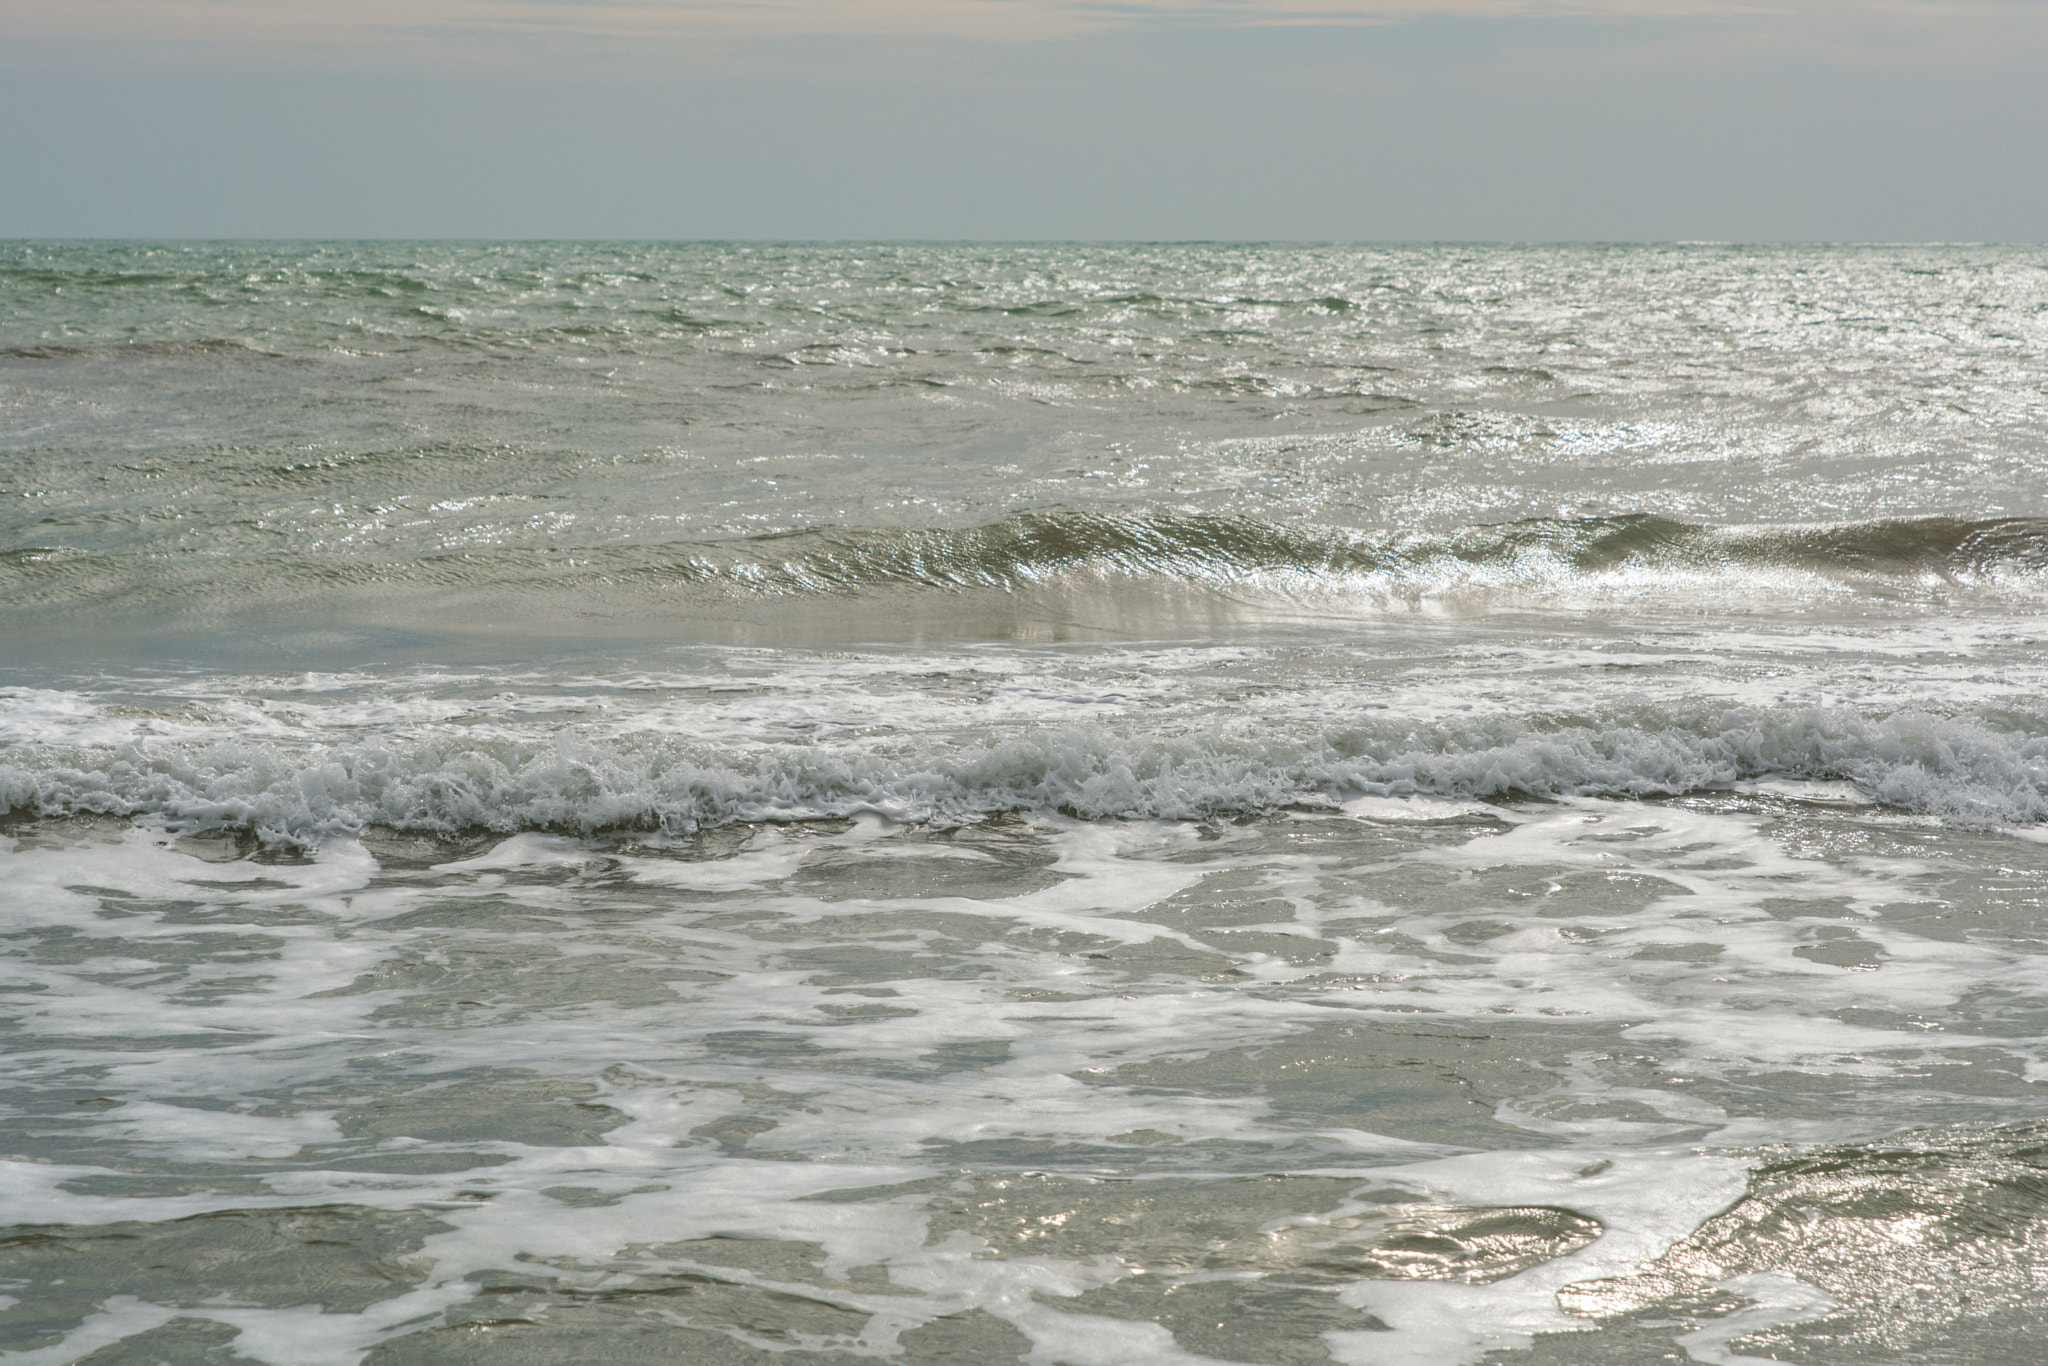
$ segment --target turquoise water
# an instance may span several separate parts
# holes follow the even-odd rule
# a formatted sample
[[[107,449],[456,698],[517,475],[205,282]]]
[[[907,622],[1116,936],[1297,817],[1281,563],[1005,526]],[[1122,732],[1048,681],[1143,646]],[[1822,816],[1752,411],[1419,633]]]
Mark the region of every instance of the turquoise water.
[[[0,930],[9,1014],[0,1347],[27,1361],[1301,1362],[2030,1362],[2048,1253],[2042,902],[2047,809],[2048,253],[2029,248],[19,243],[0,248]]]

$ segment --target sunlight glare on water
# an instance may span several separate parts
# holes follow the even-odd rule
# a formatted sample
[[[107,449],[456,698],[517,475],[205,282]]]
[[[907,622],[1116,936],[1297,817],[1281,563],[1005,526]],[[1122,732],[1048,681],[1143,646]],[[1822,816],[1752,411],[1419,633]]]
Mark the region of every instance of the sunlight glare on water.
[[[2042,983],[2048,803],[2043,253],[2023,248],[1860,248],[24,243],[0,253],[0,658],[0,981],[9,1020],[0,1169],[0,1351],[21,1362],[639,1362],[1633,1366],[1646,1360],[2031,1363],[2048,1258],[2048,990]]]

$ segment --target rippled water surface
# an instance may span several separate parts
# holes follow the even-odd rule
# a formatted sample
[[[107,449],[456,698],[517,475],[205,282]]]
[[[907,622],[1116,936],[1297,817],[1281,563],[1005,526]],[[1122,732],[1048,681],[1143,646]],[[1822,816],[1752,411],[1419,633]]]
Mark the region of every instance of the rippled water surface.
[[[23,1362],[1197,1363],[2032,1363],[2048,1268],[2048,254],[2033,248],[19,244],[0,246],[0,876],[0,1352]]]

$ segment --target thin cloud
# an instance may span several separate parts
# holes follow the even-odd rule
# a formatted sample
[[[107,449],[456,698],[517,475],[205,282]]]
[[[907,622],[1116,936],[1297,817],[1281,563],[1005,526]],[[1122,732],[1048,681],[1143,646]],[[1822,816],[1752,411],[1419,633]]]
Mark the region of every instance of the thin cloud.
[[[25,61],[38,49],[119,49],[164,58],[234,58],[236,54],[295,54],[334,60],[425,66],[711,56],[727,45],[818,38],[935,39],[997,44],[1055,41],[1123,30],[1164,27],[1277,27],[1391,24],[1427,18],[1668,21],[1812,31],[1825,24],[1842,39],[1855,32],[1940,35],[1945,42],[1968,32],[2039,27],[2048,7],[2035,0],[1532,0],[303,0],[0,0],[0,44]]]
[[[235,46],[366,44],[468,40],[592,42],[665,41],[709,37],[896,35],[999,41],[1045,40],[1154,24],[1220,24],[1379,23],[1431,16],[1656,18],[1736,15],[1768,11],[1753,0],[1367,0],[952,0],[539,0],[324,0],[288,5],[272,0],[0,0],[0,36],[77,42],[214,43]]]

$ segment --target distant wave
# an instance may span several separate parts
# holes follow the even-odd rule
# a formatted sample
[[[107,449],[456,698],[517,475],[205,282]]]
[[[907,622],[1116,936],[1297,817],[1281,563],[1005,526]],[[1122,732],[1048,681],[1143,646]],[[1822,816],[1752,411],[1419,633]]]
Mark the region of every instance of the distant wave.
[[[184,340],[126,340],[89,343],[41,343],[25,345],[0,346],[0,360],[60,360],[117,357],[169,358],[176,357],[208,357],[242,355],[280,358],[280,353],[264,350],[239,341],[221,338],[200,338]]]
[[[422,555],[401,549],[260,549],[248,553],[108,554],[47,542],[0,551],[0,600],[39,612],[132,611],[144,603],[257,610],[283,602],[293,611],[346,594],[350,611],[375,602],[379,592],[437,595],[474,591],[515,597],[544,619],[550,602],[596,603],[652,621],[720,604],[753,613],[764,603],[910,593],[1030,595],[1086,592],[1126,606],[1125,626],[1138,631],[1162,592],[1227,601],[1232,609],[1353,613],[1449,606],[1462,610],[1518,607],[1598,610],[1605,604],[1674,609],[1800,606],[1833,598],[1928,603],[1983,601],[2035,605],[2048,591],[2048,518],[1919,518],[1817,526],[1711,527],[1648,515],[1534,519],[1438,534],[1367,532],[1199,513],[1060,511],[1025,513],[975,527],[890,529],[822,528],[723,540],[571,546],[486,546]],[[261,481],[284,488],[328,473],[312,466],[265,471]]]
[[[1434,536],[1355,532],[1226,516],[1158,512],[1127,514],[1066,511],[1023,514],[979,527],[885,531],[812,530],[705,545],[666,564],[647,557],[637,571],[769,593],[853,592],[881,588],[1018,590],[1065,579],[1161,578],[1203,584],[1254,583],[1283,588],[1413,595],[1459,589],[1571,590],[1593,587],[1601,576],[1682,575],[1689,592],[1711,577],[1794,573],[1882,588],[1979,586],[2002,580],[2035,578],[2048,569],[2048,518],[1918,518],[1823,526],[1708,527],[1649,515],[1527,520]],[[639,555],[614,555],[622,570]]]
[[[1905,710],[1879,716],[1819,707],[1727,707],[1698,702],[1675,706],[1630,705],[1592,716],[1487,716],[1421,723],[1378,711],[1304,732],[1240,721],[1157,730],[1130,723],[1056,726],[861,745],[703,745],[664,731],[598,737],[560,730],[482,737],[457,728],[376,740],[285,742],[239,738],[16,747],[0,754],[0,811],[47,816],[93,812],[150,818],[177,829],[242,828],[300,840],[377,825],[420,830],[641,827],[688,831],[719,823],[880,813],[899,820],[964,820],[1003,810],[1050,810],[1085,817],[1204,819],[1375,795],[1495,799],[1674,795],[1773,776],[1847,783],[1877,803],[1976,826],[2048,820],[2048,736],[2002,730],[1984,720]]]

